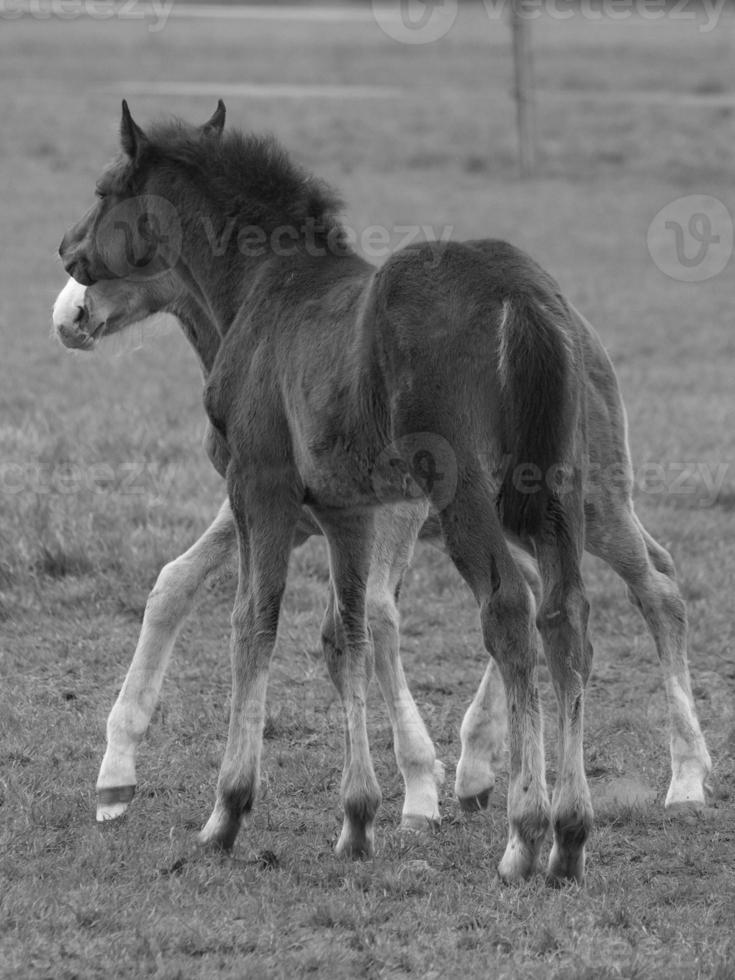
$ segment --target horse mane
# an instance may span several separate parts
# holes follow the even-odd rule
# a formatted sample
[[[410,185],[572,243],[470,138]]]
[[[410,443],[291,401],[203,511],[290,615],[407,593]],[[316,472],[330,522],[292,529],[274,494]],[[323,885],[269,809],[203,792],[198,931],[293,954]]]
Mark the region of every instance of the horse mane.
[[[309,227],[317,242],[322,242],[330,233],[337,234],[342,242],[343,232],[339,216],[344,206],[340,196],[325,182],[311,175],[294,162],[273,135],[244,134],[236,129],[226,130],[219,136],[205,136],[178,120],[156,123],[147,133],[149,142],[147,152],[166,168],[183,167],[195,181],[202,195],[212,200],[226,216],[242,219],[267,230],[284,225],[302,230]]]

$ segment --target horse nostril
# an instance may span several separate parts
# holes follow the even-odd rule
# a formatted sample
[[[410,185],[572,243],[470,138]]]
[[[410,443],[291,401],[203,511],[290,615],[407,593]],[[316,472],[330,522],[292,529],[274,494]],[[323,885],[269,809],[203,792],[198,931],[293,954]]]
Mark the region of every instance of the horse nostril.
[[[92,285],[95,281],[90,274],[87,260],[83,257],[72,257],[63,264],[66,272],[80,284],[86,286]]]

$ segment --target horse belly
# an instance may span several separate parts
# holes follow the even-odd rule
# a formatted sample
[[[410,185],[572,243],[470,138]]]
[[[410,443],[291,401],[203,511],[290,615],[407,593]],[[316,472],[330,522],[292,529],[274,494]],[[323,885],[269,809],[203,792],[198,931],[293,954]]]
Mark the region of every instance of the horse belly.
[[[369,507],[415,500],[426,497],[430,499],[433,484],[443,479],[452,479],[452,486],[456,485],[452,454],[445,447],[437,445],[437,437],[430,433],[420,433],[393,442],[368,453],[347,449],[320,454],[301,461],[298,469],[305,488],[307,502],[326,507]],[[442,472],[437,474],[437,463]]]

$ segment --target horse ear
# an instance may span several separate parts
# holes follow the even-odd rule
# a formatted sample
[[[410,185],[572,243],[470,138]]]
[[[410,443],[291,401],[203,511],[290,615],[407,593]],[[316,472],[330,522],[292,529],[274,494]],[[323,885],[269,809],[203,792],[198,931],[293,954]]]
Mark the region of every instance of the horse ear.
[[[146,141],[145,135],[138,125],[134,121],[131,114],[126,100],[122,100],[122,115],[120,132],[122,149],[129,158],[135,159],[139,154],[142,147]]]
[[[222,133],[225,123],[226,110],[224,102],[220,99],[218,102],[216,110],[212,116],[201,128],[202,133],[206,135],[213,135],[218,136]]]

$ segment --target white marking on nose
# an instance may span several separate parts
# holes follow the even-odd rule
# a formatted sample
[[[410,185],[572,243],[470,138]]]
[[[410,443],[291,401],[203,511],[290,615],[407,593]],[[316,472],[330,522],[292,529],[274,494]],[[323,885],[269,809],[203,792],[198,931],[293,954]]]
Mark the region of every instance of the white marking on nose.
[[[70,327],[78,320],[83,309],[87,286],[82,285],[70,277],[65,286],[59,294],[54,304],[52,314],[52,322],[55,329],[65,326]]]

